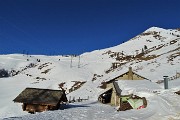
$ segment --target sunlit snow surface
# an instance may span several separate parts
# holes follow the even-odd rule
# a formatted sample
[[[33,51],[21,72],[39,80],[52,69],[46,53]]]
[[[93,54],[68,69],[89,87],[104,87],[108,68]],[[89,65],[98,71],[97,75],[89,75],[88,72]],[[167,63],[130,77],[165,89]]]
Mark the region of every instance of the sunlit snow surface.
[[[176,112],[180,110],[180,106],[177,104],[179,101],[177,95],[173,95],[169,93],[164,93],[161,95],[155,95],[151,93],[143,93],[143,92],[139,94],[145,94],[148,100],[148,107],[144,109],[136,110],[131,110],[118,112],[115,108],[108,105],[106,105],[99,103],[95,101],[91,101],[79,103],[69,104],[65,106],[63,110],[49,111],[32,115],[31,114],[23,116],[7,118],[4,119],[9,120],[20,119],[25,120],[43,120],[41,119],[47,120],[51,120],[49,119],[56,120],[116,120],[114,119],[123,120],[155,120],[176,119],[180,119],[180,112]],[[171,100],[168,96],[171,95]]]

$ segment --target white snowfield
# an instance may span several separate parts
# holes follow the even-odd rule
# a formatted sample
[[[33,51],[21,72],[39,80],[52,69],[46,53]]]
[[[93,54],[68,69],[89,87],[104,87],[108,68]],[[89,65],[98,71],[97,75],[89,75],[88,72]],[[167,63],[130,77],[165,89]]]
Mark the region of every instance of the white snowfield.
[[[180,31],[177,29],[171,30],[167,30],[160,28],[152,27],[141,34],[122,44],[117,46],[105,49],[93,51],[88,53],[85,53],[79,56],[55,56],[33,55],[12,54],[8,55],[0,55],[0,69],[20,71],[19,74],[12,77],[4,78],[0,78],[0,119],[9,120],[42,120],[40,119],[49,120],[118,120],[180,120],[180,96],[174,93],[180,90],[180,80],[179,76],[180,70]],[[126,90],[126,93],[132,93],[147,98],[147,108],[136,110],[137,109],[117,112],[116,108],[112,106],[99,103],[97,100],[99,94],[103,90],[98,87],[101,83],[101,82],[110,80],[128,71],[130,65],[136,73],[151,80],[152,82],[143,81],[139,82],[133,81],[133,83],[126,81],[120,81],[119,85],[121,89]],[[89,99],[88,101],[74,103],[70,103],[64,106],[64,109],[53,111],[46,111],[41,113],[31,114],[23,111],[20,103],[14,103],[13,99],[17,96],[27,87],[42,88],[55,89],[59,89],[58,84],[62,83],[65,82],[64,87],[67,91],[67,98],[71,97]],[[119,61],[113,56],[109,56],[115,53],[121,53],[123,52],[124,56],[140,54],[146,45],[149,51],[144,57],[156,55],[154,58],[146,60],[139,60],[135,59],[131,61],[125,60]],[[160,84],[154,83],[162,80],[165,75],[169,76],[170,79],[169,84],[169,89],[165,90],[163,83]],[[75,81],[86,82],[83,86],[76,90],[69,93],[69,89],[74,85]],[[126,63],[107,73],[105,72],[109,70],[113,62]],[[36,61],[40,58],[40,62]],[[111,51],[109,54],[106,52]]]

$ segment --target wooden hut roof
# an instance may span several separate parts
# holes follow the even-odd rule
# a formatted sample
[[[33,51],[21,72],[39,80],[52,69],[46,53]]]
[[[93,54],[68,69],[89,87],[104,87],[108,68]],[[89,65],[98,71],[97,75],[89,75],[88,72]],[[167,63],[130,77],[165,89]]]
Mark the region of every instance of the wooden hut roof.
[[[99,95],[101,95],[108,91],[112,90],[114,88],[111,87],[109,88],[107,88],[99,92]]]
[[[37,104],[52,105],[57,105],[61,98],[63,94],[63,91],[59,90],[44,89],[34,88],[27,88],[21,92],[13,101],[16,102],[24,103],[33,104]]]
[[[130,71],[126,72],[115,77],[111,79],[105,81],[106,83],[110,83],[114,81],[116,81],[116,79],[123,75],[127,74],[127,73]],[[150,80],[132,71],[132,73],[144,79],[145,80],[149,80],[150,82]]]

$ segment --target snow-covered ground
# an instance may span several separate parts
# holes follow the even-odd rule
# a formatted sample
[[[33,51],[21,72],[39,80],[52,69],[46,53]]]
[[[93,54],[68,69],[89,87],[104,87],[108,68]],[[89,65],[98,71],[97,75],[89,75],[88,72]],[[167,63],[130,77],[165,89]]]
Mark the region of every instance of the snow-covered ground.
[[[147,108],[136,110],[134,109],[126,111],[117,111],[116,108],[109,105],[102,104],[94,100],[94,101],[89,100],[91,101],[72,103],[63,106],[64,109],[53,111],[48,111],[40,113],[34,114],[30,114],[22,116],[20,116],[16,115],[16,117],[4,118],[6,120],[19,120],[17,119],[26,120],[39,120],[43,119],[48,120],[50,119],[55,120],[60,120],[58,119],[65,120],[70,120],[68,119],[75,120],[113,120],[117,119],[122,120],[166,120],[172,119],[173,120],[179,120],[180,118],[180,107],[179,102],[180,96],[176,94],[174,94],[172,90],[163,90],[158,93],[153,93],[149,91],[140,91],[136,93],[137,95],[142,96],[147,98],[148,105]],[[180,86],[180,81],[179,84]]]
[[[173,94],[180,89],[180,78],[176,79],[175,78],[180,72],[180,56],[179,52],[180,48],[180,31],[176,30],[167,30],[160,28],[152,27],[129,41],[117,46],[101,50],[97,50],[77,56],[55,56],[33,55],[12,54],[8,55],[0,55],[0,69],[4,68],[9,71],[13,70],[20,71],[16,76],[5,78],[0,78],[0,119],[49,119],[68,119],[78,120],[81,119],[112,120],[117,118],[123,120],[142,120],[146,119],[151,120],[180,119],[180,112],[179,95]],[[97,101],[98,95],[102,90],[98,87],[102,81],[106,81],[118,76],[126,72],[129,66],[133,67],[133,71],[147,78],[153,82],[157,82],[159,80],[163,80],[163,76],[167,75],[174,80],[169,81],[169,90],[164,90],[163,84],[158,84],[155,83],[147,85],[146,89],[144,89],[140,86],[136,85],[136,89],[139,89],[133,93],[147,98],[148,102],[147,108],[138,110],[132,110],[117,112],[115,107],[98,103]],[[89,101],[70,104],[66,106],[66,109],[62,110],[44,112],[33,115],[26,112],[22,111],[21,104],[12,101],[19,93],[27,87],[45,88],[52,89],[59,89],[58,84],[62,83],[65,82],[64,88],[67,89],[68,97],[85,98],[89,98]],[[152,59],[146,60],[141,60],[133,59],[131,62],[126,59],[121,61],[116,60],[116,56],[110,56],[116,53],[120,54],[123,50],[124,56],[132,55],[136,55],[142,52],[142,49],[145,45],[152,51],[144,55],[144,57],[155,55],[157,56]],[[87,82],[82,87],[77,90],[70,93],[68,90],[74,85],[75,81]],[[123,63],[127,63],[112,70],[108,73],[105,72],[111,68],[113,62]],[[128,87],[128,89],[134,89],[133,85]],[[120,87],[126,87],[125,83]],[[36,61],[40,58],[40,62]],[[35,66],[31,66],[32,62]],[[111,51],[109,54],[106,52]],[[156,84],[156,87],[152,85]],[[152,91],[157,91],[156,93]]]

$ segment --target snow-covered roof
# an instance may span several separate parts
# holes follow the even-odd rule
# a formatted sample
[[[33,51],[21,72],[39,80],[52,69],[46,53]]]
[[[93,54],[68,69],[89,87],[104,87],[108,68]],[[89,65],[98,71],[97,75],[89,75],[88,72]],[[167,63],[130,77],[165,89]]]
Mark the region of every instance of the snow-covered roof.
[[[100,95],[112,89],[112,87],[108,88],[107,88],[99,92],[98,95]]]
[[[143,91],[154,91],[160,89],[161,89],[158,85],[158,84],[152,82],[147,80],[120,80],[116,81],[116,82],[121,90],[122,90],[121,95],[127,95],[132,94],[136,92]]]
[[[27,88],[21,92],[13,101],[16,102],[24,103],[33,104],[44,104],[57,105],[63,94],[63,92],[59,90],[44,89],[34,88]]]

